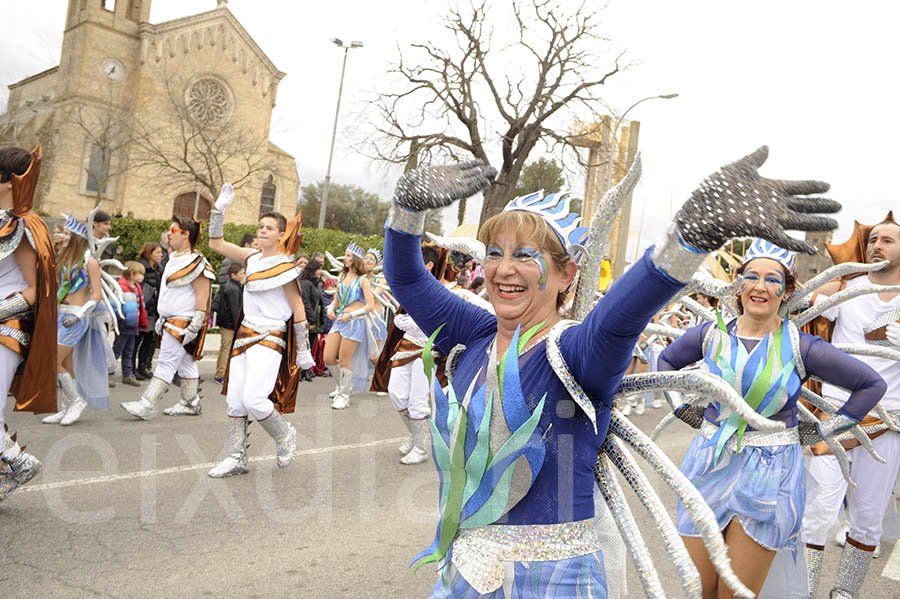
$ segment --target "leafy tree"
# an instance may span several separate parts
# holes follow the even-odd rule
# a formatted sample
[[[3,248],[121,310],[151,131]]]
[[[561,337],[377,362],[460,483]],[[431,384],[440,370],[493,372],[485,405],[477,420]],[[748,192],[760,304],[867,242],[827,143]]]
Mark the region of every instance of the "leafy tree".
[[[330,183],[326,212],[325,228],[356,234],[383,236],[385,223],[391,203],[381,199],[377,194],[368,192],[358,186]],[[305,221],[312,223],[317,221],[321,205],[324,181],[301,187],[303,213]],[[441,230],[441,215],[435,210],[426,217],[426,230],[439,234]]]
[[[542,158],[530,163],[524,167],[515,187],[515,197],[543,189],[546,194],[557,192],[565,187],[565,180],[562,174],[562,166],[553,158]]]

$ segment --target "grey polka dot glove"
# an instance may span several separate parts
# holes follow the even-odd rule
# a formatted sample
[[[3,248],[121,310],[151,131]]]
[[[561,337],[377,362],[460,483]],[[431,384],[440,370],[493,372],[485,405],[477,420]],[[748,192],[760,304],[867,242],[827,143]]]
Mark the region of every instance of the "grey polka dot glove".
[[[731,238],[748,236],[764,238],[785,249],[812,254],[816,253],[816,247],[788,236],[784,230],[815,231],[832,230],[838,227],[836,220],[816,214],[839,212],[841,204],[829,199],[808,196],[825,192],[830,188],[826,182],[808,180],[778,180],[761,177],[757,172],[768,157],[768,148],[763,146],[736,162],[724,166],[706,179],[679,211],[675,218],[680,235],[686,243],[705,252],[716,250]]]
[[[437,208],[443,208],[458,200],[474,195],[489,185],[497,175],[497,171],[492,167],[478,160],[474,160],[452,165],[436,166],[425,166],[406,172],[397,183],[392,202],[408,210],[417,212]]]

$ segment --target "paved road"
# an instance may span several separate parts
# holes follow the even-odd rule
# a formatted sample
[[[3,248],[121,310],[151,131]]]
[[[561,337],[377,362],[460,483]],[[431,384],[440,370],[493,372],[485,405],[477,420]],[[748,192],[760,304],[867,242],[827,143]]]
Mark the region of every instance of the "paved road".
[[[204,413],[198,417],[158,417],[150,422],[135,421],[117,407],[119,402],[136,399],[141,390],[118,385],[109,411],[87,411],[80,422],[69,428],[42,424],[32,414],[10,413],[7,423],[45,464],[41,475],[0,505],[0,598],[150,597],[251,597],[426,598],[434,578],[427,566],[416,573],[407,567],[412,557],[432,541],[436,519],[436,476],[430,464],[410,467],[399,464],[396,450],[405,432],[388,399],[365,393],[355,397],[348,411],[330,410],[330,378],[302,384],[296,413],[288,417],[298,430],[298,460],[288,469],[278,470],[273,459],[274,444],[256,423],[251,426],[251,474],[221,481],[207,478],[206,471],[221,457],[226,420],[224,399],[211,379],[215,361],[208,357],[202,362]],[[900,581],[900,548],[894,561],[890,542],[864,590],[869,597],[900,597],[900,583],[880,576],[883,570]],[[651,544],[669,597],[680,596],[673,570],[666,563],[648,518],[638,511],[638,522]],[[678,461],[692,436],[684,428],[673,427],[660,443]],[[651,430],[660,412],[633,418],[645,430]],[[634,570],[629,567],[629,597],[642,597]],[[829,547],[825,575],[836,570],[839,550]],[[164,403],[174,403],[177,391],[173,386]],[[674,509],[674,498],[663,490],[663,500]]]

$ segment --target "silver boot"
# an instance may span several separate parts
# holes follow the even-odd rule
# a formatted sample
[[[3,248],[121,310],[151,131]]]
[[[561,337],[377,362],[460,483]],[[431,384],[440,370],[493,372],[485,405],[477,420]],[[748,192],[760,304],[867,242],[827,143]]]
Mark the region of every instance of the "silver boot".
[[[808,584],[809,592],[809,599],[815,599],[819,583],[824,555],[824,549],[813,548],[806,545],[805,549],[807,561]]]
[[[294,461],[296,452],[296,431],[293,426],[289,424],[277,410],[273,409],[272,413],[264,419],[257,421],[276,442],[276,447],[277,463],[278,467],[283,468],[289,465]]]
[[[47,416],[42,419],[42,423],[55,424],[59,424],[66,412],[70,403],[67,392],[66,394],[61,388],[58,397],[60,409],[57,413]],[[57,375],[60,388],[62,386],[62,382],[63,372]],[[69,377],[68,373],[64,373]]]
[[[58,376],[63,392],[68,398],[69,402],[64,415],[60,420],[59,424],[63,426],[67,426],[72,424],[78,420],[87,406],[87,402],[79,395],[76,383],[71,374],[64,372]]]
[[[329,397],[333,398],[337,396],[340,390],[341,374],[341,369],[339,364],[332,365],[326,365],[327,369],[331,375],[335,382],[335,389],[329,393]]]
[[[873,553],[855,547],[848,538],[842,551],[839,568],[835,585],[830,594],[830,599],[852,599],[856,597],[863,582],[872,559]]]
[[[150,380],[139,401],[128,402],[124,402],[120,404],[123,409],[134,417],[144,420],[149,420],[156,416],[158,404],[168,387],[168,383],[154,376]]]
[[[181,397],[179,402],[173,406],[164,410],[163,413],[170,416],[179,415],[199,415],[201,412],[199,389],[200,378],[196,379],[182,379],[180,388],[181,392]]]
[[[33,456],[21,450],[16,441],[4,433],[2,449],[0,456],[0,501],[4,500],[17,488],[25,484],[38,474],[42,466],[41,462]]]
[[[334,409],[344,409],[348,407],[350,403],[350,394],[352,391],[353,380],[352,382],[353,374],[352,369],[344,367],[340,367],[341,376],[340,377],[340,383],[338,389],[338,393],[335,397],[331,407]]]
[[[408,438],[398,449],[399,453],[404,456],[408,454],[412,449],[414,445],[413,434],[414,433],[411,420],[407,410],[400,412],[400,417],[410,434]]]
[[[229,435],[225,450],[227,454],[226,458],[216,466],[207,472],[209,477],[216,478],[222,478],[249,472],[247,451],[248,427],[248,417],[229,417]]]
[[[413,446],[409,452],[404,457],[400,459],[400,463],[406,465],[413,465],[420,464],[428,460],[428,453],[425,447],[425,420],[410,420],[412,431]]]

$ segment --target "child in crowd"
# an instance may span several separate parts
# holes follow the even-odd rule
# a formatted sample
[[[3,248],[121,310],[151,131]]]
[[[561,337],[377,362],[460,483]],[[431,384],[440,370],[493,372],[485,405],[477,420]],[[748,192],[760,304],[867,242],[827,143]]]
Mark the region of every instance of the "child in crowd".
[[[129,261],[125,263],[126,269],[118,281],[124,295],[123,318],[118,318],[119,333],[115,339],[113,349],[117,360],[121,357],[122,369],[122,383],[133,386],[141,386],[134,376],[134,365],[133,356],[139,331],[148,329],[148,318],[143,299],[142,283],[145,275],[145,267],[138,261]]]

